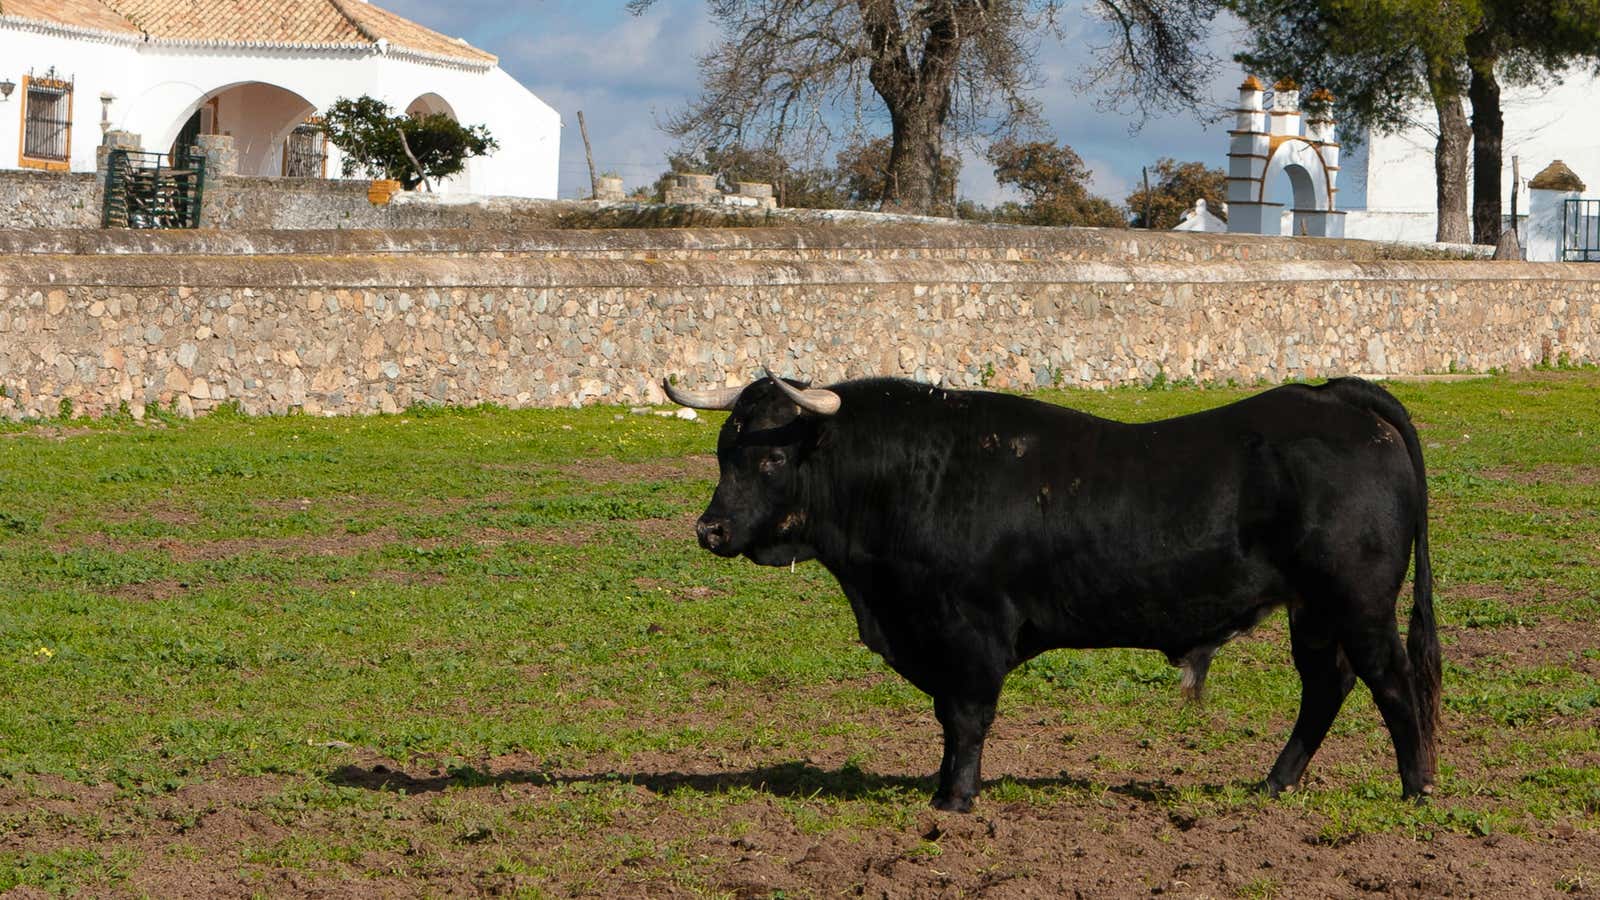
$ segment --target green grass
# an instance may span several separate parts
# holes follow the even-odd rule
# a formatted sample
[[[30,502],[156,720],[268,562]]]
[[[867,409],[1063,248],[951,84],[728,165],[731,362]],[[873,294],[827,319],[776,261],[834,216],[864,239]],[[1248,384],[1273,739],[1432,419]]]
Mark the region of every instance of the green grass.
[[[351,419],[211,417],[0,426],[0,715],[0,795],[27,800],[0,806],[0,889],[26,884],[54,891],[116,891],[154,855],[197,866],[212,853],[184,840],[219,809],[234,809],[273,824],[227,863],[252,890],[274,893],[269,874],[290,870],[321,880],[428,879],[448,869],[527,895],[598,890],[623,870],[639,882],[709,892],[723,871],[697,843],[741,831],[737,818],[762,802],[804,835],[912,829],[925,804],[938,747],[900,738],[908,723],[929,722],[928,702],[861,646],[837,585],[815,564],[774,570],[709,557],[692,544],[692,521],[710,494],[715,425],[596,409],[517,412],[488,408]],[[1363,689],[1351,697],[1307,788],[1282,801],[1310,817],[1330,844],[1367,833],[1514,832],[1553,818],[1600,830],[1600,779],[1579,761],[1600,755],[1600,683],[1584,647],[1533,650],[1541,628],[1567,634],[1600,616],[1600,373],[1562,372],[1449,384],[1391,386],[1418,418],[1429,461],[1438,606],[1446,635],[1448,744],[1438,798],[1425,807],[1399,801],[1389,742]],[[1023,666],[1008,685],[1001,718],[1038,723],[1042,754],[1060,757],[1071,778],[1022,778],[991,768],[985,803],[1093,808],[1113,791],[1183,816],[1247,815],[1265,803],[1250,789],[1280,745],[1299,696],[1279,616],[1217,657],[1204,709],[1180,705],[1175,672],[1156,653],[1055,651]],[[1251,391],[1185,388],[1046,396],[1117,419],[1150,419],[1212,407]],[[375,791],[339,780],[339,771],[376,763],[438,774],[426,792]],[[197,786],[267,783],[262,795],[190,801]],[[73,805],[73,785],[112,785],[98,805]],[[664,817],[675,823],[673,839],[640,837],[638,824]],[[1239,889],[1239,896],[1279,896],[1283,886],[1265,875]],[[1456,654],[1467,639],[1497,642],[1487,657]],[[912,858],[936,859],[941,845],[932,839],[909,847]],[[1572,869],[1570,885],[1593,883],[1594,873]],[[150,850],[149,834],[169,835],[164,851]]]

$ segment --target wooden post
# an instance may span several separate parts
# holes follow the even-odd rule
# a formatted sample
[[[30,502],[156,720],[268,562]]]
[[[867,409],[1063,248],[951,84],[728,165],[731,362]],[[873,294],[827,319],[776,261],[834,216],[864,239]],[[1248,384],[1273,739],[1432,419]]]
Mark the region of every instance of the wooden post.
[[[1497,260],[1521,260],[1523,256],[1517,224],[1518,208],[1517,197],[1520,179],[1518,156],[1513,156],[1512,163],[1513,175],[1511,205],[1511,227],[1502,231],[1497,243],[1493,258]]]
[[[591,182],[591,199],[598,198],[598,177],[593,160],[590,142],[583,113],[580,109],[577,113],[577,117],[584,146],[586,159]]]
[[[1148,167],[1141,167],[1144,190],[1144,210],[1145,228],[1148,230],[1153,228],[1150,211],[1151,197],[1148,176]]]
[[[1511,205],[1512,228],[1517,231],[1518,223],[1518,196],[1520,184],[1519,157],[1513,154],[1512,164],[1513,174]]]

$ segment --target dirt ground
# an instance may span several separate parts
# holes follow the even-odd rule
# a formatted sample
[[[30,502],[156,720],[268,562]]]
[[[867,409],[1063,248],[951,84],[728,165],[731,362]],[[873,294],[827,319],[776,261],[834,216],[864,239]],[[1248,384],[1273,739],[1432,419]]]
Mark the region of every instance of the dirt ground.
[[[71,827],[20,831],[5,842],[32,852],[89,844],[135,851],[138,859],[123,888],[154,897],[508,895],[673,897],[710,893],[738,897],[1275,897],[1535,897],[1600,890],[1600,835],[1560,822],[1523,822],[1527,834],[1375,834],[1329,838],[1324,818],[1283,800],[1196,817],[1173,812],[1177,792],[1224,790],[1215,773],[1237,773],[1236,786],[1259,776],[1277,749],[1278,722],[1251,742],[1208,753],[1180,741],[1154,748],[1121,734],[1078,740],[1065,727],[1024,711],[1002,715],[987,747],[986,774],[1053,790],[1054,802],[995,800],[993,786],[970,816],[924,810],[903,821],[834,829],[801,827],[792,806],[818,796],[844,800],[885,789],[931,790],[939,736],[931,715],[899,714],[860,772],[850,768],[858,747],[839,737],[802,760],[768,754],[650,753],[563,770],[517,755],[474,761],[469,776],[413,761],[409,766],[349,747],[352,762],[325,773],[326,784],[383,793],[395,802],[376,824],[352,807],[302,810],[291,826],[269,812],[269,801],[296,786],[288,776],[233,774],[222,763],[166,796],[128,798],[109,786],[86,786],[48,776],[0,787],[0,817],[13,821],[26,808]],[[467,830],[440,846],[432,804],[444,794],[506,812],[558,804],[568,789],[582,784],[614,786],[625,796],[605,825],[561,838],[581,848],[623,838],[676,847],[706,877],[690,886],[621,864],[574,881],[536,873],[496,872],[496,858],[561,850],[505,842],[490,829]],[[246,850],[291,838],[334,841],[351,828],[381,829],[386,841],[333,872],[259,864]],[[1312,765],[1310,787],[1343,765],[1389,767],[1393,762],[1354,737],[1334,735]],[[674,799],[685,791],[742,793],[711,822]],[[1515,630],[1471,634],[1477,652],[1499,652],[1485,634],[1518,644]],[[9,896],[44,896],[35,888],[21,888]],[[1455,740],[1447,734],[1442,751],[1448,760]]]
[[[1051,807],[985,802],[970,816],[925,812],[909,827],[808,834],[768,795],[728,810],[728,818],[757,827],[691,839],[682,852],[720,862],[711,886],[736,897],[809,896],[906,897],[1122,897],[1166,894],[1190,897],[1532,897],[1595,891],[1591,874],[1600,868],[1600,837],[1557,824],[1529,836],[1440,834],[1427,841],[1386,834],[1328,843],[1297,810],[1273,806],[1215,818],[1173,817],[1149,801],[1151,787],[1134,779],[1094,800]],[[515,893],[518,888],[542,887],[554,896],[568,892],[535,877],[483,874],[495,838],[485,834],[486,847],[467,835],[428,864],[426,877],[352,877],[402,867],[421,840],[390,852],[367,853],[345,878],[278,867],[264,882],[244,873],[241,846],[288,837],[288,831],[255,807],[287,784],[274,777],[224,777],[182,789],[164,803],[160,828],[116,839],[142,856],[125,887],[155,897],[293,896],[366,897]],[[648,840],[676,840],[700,830],[661,799],[680,786],[759,785],[780,798],[806,767],[829,767],[822,761],[730,772],[685,760],[663,772],[623,772],[642,800],[606,827]],[[514,768],[493,770],[494,784],[472,788],[507,804],[548,802],[557,785],[615,776],[613,772],[544,773]],[[417,805],[451,780],[422,771],[414,775],[372,763],[331,773],[337,783],[406,790]],[[107,789],[60,784],[49,808],[64,815],[98,817],[109,827],[125,816]],[[598,896],[688,896],[700,893],[669,882],[642,882],[625,868],[595,875],[604,888],[576,892]],[[297,829],[338,831],[338,819],[311,817]],[[37,889],[21,888],[7,896],[44,896]],[[168,853],[179,842],[199,853]],[[0,808],[10,812],[14,797],[0,797]]]

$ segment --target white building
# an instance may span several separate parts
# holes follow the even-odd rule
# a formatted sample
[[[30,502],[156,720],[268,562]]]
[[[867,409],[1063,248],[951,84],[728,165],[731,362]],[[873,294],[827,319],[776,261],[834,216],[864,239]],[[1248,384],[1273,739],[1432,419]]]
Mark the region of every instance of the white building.
[[[466,125],[485,124],[500,146],[492,156],[470,160],[466,170],[439,189],[485,194],[555,198],[561,121],[559,114],[500,69],[495,56],[359,0],[0,0],[0,105],[0,167],[93,172],[103,131],[109,128],[138,134],[145,150],[169,152],[184,134],[231,134],[241,175],[340,176],[336,150],[324,161],[321,137],[303,126],[309,118],[340,97],[373,96],[404,112],[445,112]]]
[[[1345,236],[1379,240],[1433,241],[1436,234],[1436,189],[1434,159],[1437,123],[1430,108],[1417,110],[1418,125],[1393,136],[1366,135],[1359,145],[1347,147],[1340,167],[1338,207],[1346,212]],[[1583,71],[1572,71],[1560,84],[1538,88],[1506,88],[1501,98],[1504,120],[1502,188],[1502,215],[1511,216],[1512,157],[1519,157],[1521,179],[1517,201],[1519,217],[1529,215],[1531,200],[1525,183],[1558,159],[1591,184],[1600,181],[1600,116],[1594,115],[1596,97],[1600,97],[1600,79]]]

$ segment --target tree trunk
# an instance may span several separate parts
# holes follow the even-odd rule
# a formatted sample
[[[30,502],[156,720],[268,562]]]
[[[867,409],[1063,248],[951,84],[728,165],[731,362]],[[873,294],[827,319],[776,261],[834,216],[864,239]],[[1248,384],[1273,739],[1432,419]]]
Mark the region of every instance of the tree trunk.
[[[943,193],[940,183],[944,126],[951,104],[954,80],[962,42],[970,38],[956,22],[956,10],[948,8],[927,24],[928,34],[920,54],[920,62],[914,64],[908,51],[907,38],[894,4],[875,0],[857,0],[873,56],[869,68],[869,81],[889,109],[892,128],[890,155],[881,205],[882,209],[925,214],[935,213]]]
[[[1430,89],[1438,120],[1439,132],[1435,153],[1437,241],[1464,244],[1471,242],[1471,232],[1469,227],[1467,182],[1468,158],[1472,134],[1458,89],[1445,83],[1443,78],[1430,77]]]
[[[1473,34],[1467,40],[1468,60],[1471,71],[1468,94],[1472,106],[1473,164],[1473,226],[1475,243],[1497,245],[1501,227],[1501,193],[1503,118],[1500,103],[1500,88],[1495,72],[1498,56],[1486,39]]]
[[[904,115],[892,115],[892,140],[885,181],[885,195],[880,206],[885,210],[925,214],[936,213],[941,192],[937,183],[942,155],[943,124],[925,110],[914,108]]]

